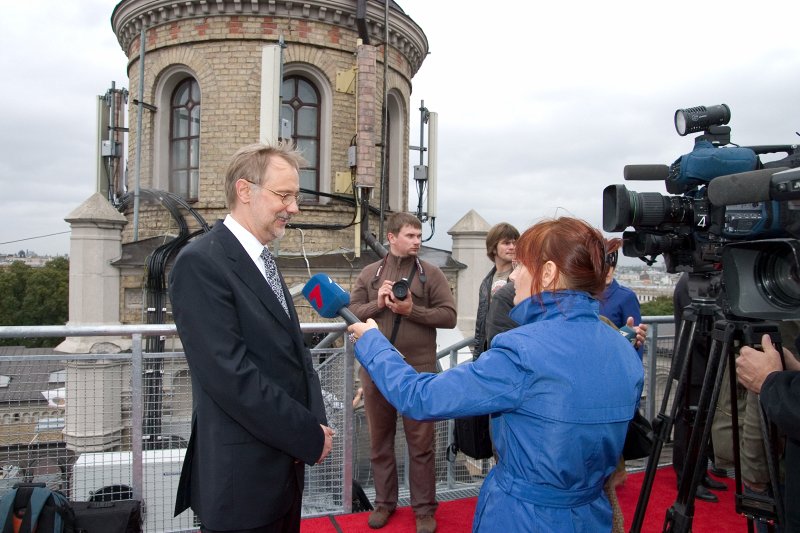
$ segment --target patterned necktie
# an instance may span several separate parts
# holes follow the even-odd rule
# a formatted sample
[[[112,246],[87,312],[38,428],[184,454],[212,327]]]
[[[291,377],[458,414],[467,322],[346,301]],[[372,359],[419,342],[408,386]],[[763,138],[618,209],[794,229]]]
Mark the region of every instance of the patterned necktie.
[[[270,287],[280,302],[287,315],[289,315],[288,307],[278,274],[276,264],[272,255],[268,248],[264,247],[261,256],[265,266],[266,279]]]

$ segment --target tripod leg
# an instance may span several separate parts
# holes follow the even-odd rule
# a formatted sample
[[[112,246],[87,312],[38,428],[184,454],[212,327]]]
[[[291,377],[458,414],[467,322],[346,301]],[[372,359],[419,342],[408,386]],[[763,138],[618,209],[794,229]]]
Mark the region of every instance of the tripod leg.
[[[776,518],[778,523],[785,523],[785,513],[778,480],[778,469],[775,460],[777,453],[776,439],[774,437],[776,430],[774,426],[769,422],[764,413],[762,408],[760,414],[762,429],[762,435],[764,443],[767,463],[770,476],[771,485],[774,502]]]
[[[768,420],[762,407],[759,410],[765,453],[771,484],[774,501],[776,518],[779,524],[785,524],[785,511],[783,505],[783,499],[781,495],[779,484],[778,468],[776,462],[776,458],[778,455],[777,428],[772,424]],[[780,334],[776,326],[775,329],[775,335],[772,335],[774,341],[777,335],[778,341],[773,343],[780,354],[782,351],[782,346],[780,342]]]
[[[663,531],[687,533],[691,530],[694,511],[694,502],[697,488],[705,473],[705,450],[710,441],[711,428],[727,361],[721,354],[731,352],[735,329],[735,324],[724,320],[716,323],[697,410],[697,415],[691,431],[687,456],[682,473],[676,501],[667,513]]]
[[[683,312],[683,320],[678,331],[678,335],[675,346],[673,359],[657,419],[653,421],[654,435],[654,445],[647,460],[645,473],[630,531],[632,533],[639,533],[642,528],[659,460],[664,444],[668,439],[673,427],[673,423],[682,400],[687,394],[683,391],[687,386],[691,361],[691,349],[696,335],[698,316],[703,316],[702,308],[708,304],[691,303]],[[678,379],[675,396],[668,416],[666,413],[669,402],[672,385],[674,379]]]
[[[698,406],[698,417],[692,431],[687,456],[695,460],[691,481],[687,483],[688,463],[684,470],[676,502],[668,512],[665,520],[664,531],[687,533],[691,530],[696,489],[703,474],[701,466],[703,458],[698,455],[709,441],[710,431],[714,416],[714,410],[718,401],[726,364],[731,366],[729,377],[731,390],[736,391],[734,365],[735,357],[734,340],[743,339],[746,344],[755,344],[763,333],[778,334],[775,326],[725,320],[720,320],[715,325],[711,350]],[[736,484],[736,511],[748,517],[748,530],[752,532],[754,517],[766,523],[771,531],[775,520],[783,511],[779,501],[773,501],[769,498],[742,495],[741,462],[738,415],[738,404],[733,400],[731,403],[733,450]],[[767,443],[767,457],[773,489],[777,490],[777,469],[769,451],[772,447]],[[709,392],[712,375],[714,383],[713,389]]]

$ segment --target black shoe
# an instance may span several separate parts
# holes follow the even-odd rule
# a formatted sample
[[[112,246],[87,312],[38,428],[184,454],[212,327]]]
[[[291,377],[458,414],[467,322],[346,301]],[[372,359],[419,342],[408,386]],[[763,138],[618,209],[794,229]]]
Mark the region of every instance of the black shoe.
[[[722,491],[729,490],[726,484],[720,481],[711,478],[709,475],[705,475],[700,484],[706,488],[714,490]]]
[[[702,485],[698,485],[696,491],[695,498],[701,500],[706,501],[712,503],[716,503],[719,501],[717,496],[711,492],[705,487]]]
[[[709,469],[710,473],[717,477],[725,478],[729,478],[728,472],[726,469],[714,466]]]

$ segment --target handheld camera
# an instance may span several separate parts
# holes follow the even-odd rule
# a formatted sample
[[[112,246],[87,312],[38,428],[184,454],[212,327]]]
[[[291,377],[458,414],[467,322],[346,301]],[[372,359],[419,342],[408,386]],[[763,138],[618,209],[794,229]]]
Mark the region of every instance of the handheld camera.
[[[402,301],[406,299],[410,288],[409,282],[407,278],[402,278],[392,284],[392,293],[394,297],[398,300]]]

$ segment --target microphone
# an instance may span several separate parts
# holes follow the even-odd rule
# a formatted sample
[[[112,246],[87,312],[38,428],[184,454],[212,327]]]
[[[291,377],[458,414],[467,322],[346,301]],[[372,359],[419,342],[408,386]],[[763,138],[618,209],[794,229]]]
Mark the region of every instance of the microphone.
[[[763,202],[774,200],[789,200],[800,198],[800,169],[788,169],[784,167],[777,167],[721,176],[713,179],[708,185],[708,199],[712,205],[732,205]]]
[[[625,165],[623,169],[623,178],[627,181],[631,180],[636,181],[664,181],[669,177],[670,167],[663,164],[642,164],[640,165]]]
[[[311,277],[302,290],[303,295],[315,310],[324,318],[335,318],[337,315],[344,319],[348,324],[353,324],[361,321],[347,307],[350,302],[350,294],[328,276],[322,273],[318,273]]]

